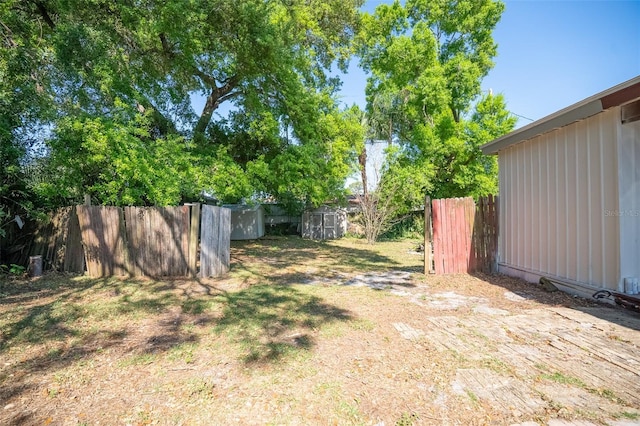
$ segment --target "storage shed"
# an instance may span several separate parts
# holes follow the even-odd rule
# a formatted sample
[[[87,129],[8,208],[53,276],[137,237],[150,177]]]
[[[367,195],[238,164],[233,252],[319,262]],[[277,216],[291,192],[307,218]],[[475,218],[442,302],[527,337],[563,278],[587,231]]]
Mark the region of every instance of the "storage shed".
[[[347,215],[344,209],[327,206],[320,206],[319,208],[305,211],[302,216],[302,237],[305,238],[319,240],[339,238],[343,236],[347,228]]]
[[[289,235],[300,235],[301,231],[301,215],[299,214],[292,215],[288,213],[284,207],[278,204],[272,203],[265,203],[261,205],[264,207],[265,233],[283,233]]]
[[[639,76],[514,131],[483,146],[484,154],[497,154],[499,165],[499,221],[498,270],[534,282],[544,275],[563,290],[589,297],[599,289],[625,292],[625,282],[640,277],[640,80]]]
[[[222,206],[231,210],[231,240],[245,240],[262,238],[265,234],[264,219],[264,211],[261,205],[232,204]]]

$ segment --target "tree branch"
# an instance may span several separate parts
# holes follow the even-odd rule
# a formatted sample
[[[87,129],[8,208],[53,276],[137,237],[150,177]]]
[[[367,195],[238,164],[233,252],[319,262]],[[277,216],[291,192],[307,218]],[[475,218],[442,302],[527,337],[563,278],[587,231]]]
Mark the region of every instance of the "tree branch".
[[[235,96],[239,93],[233,91],[236,87],[239,81],[238,76],[233,76],[225,82],[222,86],[218,87],[215,84],[215,80],[210,94],[207,98],[203,111],[194,130],[194,137],[202,138],[207,127],[211,120],[213,113],[222,102]]]
[[[206,101],[201,115],[194,129],[194,137],[198,138],[202,138],[214,112],[221,103],[239,94],[233,91],[237,86],[240,80],[237,75],[232,76],[218,85],[218,81],[212,76],[204,72],[194,65],[190,66],[193,75],[199,78],[211,91]],[[159,36],[164,54],[169,60],[173,59],[179,54],[174,51],[165,33],[160,33]]]
[[[1,32],[4,34],[4,38],[6,42],[7,47],[12,48],[13,48],[17,47],[17,43],[13,40],[12,36],[12,32],[10,28],[2,21],[0,19],[0,24],[4,29],[5,30]]]
[[[47,25],[52,29],[55,29],[56,25],[51,18],[43,2],[38,0],[33,1],[36,7],[38,12],[44,20]]]

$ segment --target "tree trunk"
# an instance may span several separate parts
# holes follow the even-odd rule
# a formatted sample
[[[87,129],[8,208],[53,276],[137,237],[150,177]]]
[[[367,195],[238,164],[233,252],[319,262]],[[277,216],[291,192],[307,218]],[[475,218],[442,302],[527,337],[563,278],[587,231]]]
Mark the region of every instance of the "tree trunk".
[[[236,76],[229,78],[222,86],[218,87],[215,85],[215,81],[209,76],[196,69],[196,75],[198,76],[206,82],[212,84],[212,89],[210,94],[207,98],[203,111],[194,130],[194,138],[203,138],[207,127],[211,120],[213,113],[218,107],[223,102],[234,97],[239,93],[233,91],[239,82],[239,78]]]
[[[368,192],[368,185],[366,171],[367,154],[366,151],[366,144],[365,142],[362,152],[358,155],[358,159],[361,176],[363,188],[363,193],[366,200]]]
[[[197,135],[203,137],[206,129],[208,125],[211,120],[213,113],[219,104],[216,94],[217,90],[213,89],[211,93],[207,98],[203,111],[195,127],[194,131],[194,135]]]

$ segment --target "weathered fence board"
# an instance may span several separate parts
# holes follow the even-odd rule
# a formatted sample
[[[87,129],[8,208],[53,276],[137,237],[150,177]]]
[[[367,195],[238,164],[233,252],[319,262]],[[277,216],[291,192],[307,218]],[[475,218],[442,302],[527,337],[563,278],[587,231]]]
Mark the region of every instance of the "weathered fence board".
[[[84,249],[82,243],[82,235],[76,208],[71,207],[69,210],[69,215],[67,225],[66,249],[64,254],[63,267],[63,272],[82,273],[85,269],[85,264]]]
[[[77,209],[85,256],[87,272],[91,277],[116,276],[122,276],[127,274],[127,252],[124,237],[125,233],[122,209],[117,207],[101,206],[92,206],[78,205]]]
[[[424,273],[426,274],[434,272],[433,253],[433,237],[432,214],[432,210],[431,199],[427,196],[425,199],[425,216],[424,214],[425,223],[424,230],[425,234],[425,238],[424,248],[425,258]]]
[[[77,216],[73,207],[64,207],[50,213],[45,221],[26,220],[25,226],[21,229],[14,224],[8,228],[7,237],[3,244],[3,256],[2,261],[21,265],[27,265],[30,257],[35,256],[42,256],[44,270],[54,270],[68,272],[84,272],[84,258]]]
[[[200,277],[220,276],[228,272],[230,263],[230,244],[231,222],[231,213],[230,209],[206,205],[202,205],[201,234],[200,242],[201,246],[200,261]]]
[[[178,207],[127,207],[91,206],[85,205],[63,208],[52,213],[47,221],[40,223],[33,221],[29,223],[30,229],[25,229],[22,234],[12,230],[10,235],[17,249],[9,253],[9,244],[3,240],[3,261],[11,259],[15,263],[24,265],[30,256],[42,255],[44,269],[81,273],[86,271],[89,276],[96,277],[116,275],[162,277],[197,276],[199,259],[203,276],[218,276],[228,272],[230,261],[230,210],[211,206],[201,206],[197,203]],[[200,232],[205,246],[199,249]],[[203,215],[203,227],[199,226],[201,214]]]
[[[62,208],[50,213],[48,219],[42,224],[36,227],[34,234],[29,256],[41,255],[43,260],[44,270],[61,270],[61,262],[64,257],[64,252],[67,233],[69,215],[71,208]]]
[[[480,271],[490,272],[495,269],[495,259],[497,247],[498,225],[496,203],[493,195],[485,198],[480,198],[477,205],[472,198],[463,198],[441,199],[431,201],[429,206],[425,205],[425,272],[440,274]]]
[[[134,276],[149,276],[153,277],[166,276],[187,276],[188,267],[190,226],[190,211],[188,205],[178,207],[155,207],[151,208],[139,207],[125,207],[125,225],[127,237],[127,246],[129,253],[128,272]]]
[[[189,275],[192,277],[196,277],[197,273],[198,259],[197,255],[198,253],[200,230],[200,217],[201,209],[199,203],[195,203],[191,205],[191,217],[188,252],[188,259]]]

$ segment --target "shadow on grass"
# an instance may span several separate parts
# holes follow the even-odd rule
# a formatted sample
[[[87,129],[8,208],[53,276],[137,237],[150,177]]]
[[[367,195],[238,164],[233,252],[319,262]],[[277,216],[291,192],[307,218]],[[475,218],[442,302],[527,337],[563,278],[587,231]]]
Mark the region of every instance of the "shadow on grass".
[[[308,351],[314,347],[315,341],[311,333],[325,324],[337,321],[347,321],[353,319],[349,312],[325,303],[319,297],[307,294],[288,286],[272,286],[260,285],[235,293],[228,293],[219,297],[224,306],[223,315],[216,323],[214,327],[215,332],[226,335],[234,342],[240,345],[246,363],[262,363],[276,361],[287,356],[295,356],[302,351]]]
[[[330,241],[318,241],[303,239],[299,237],[282,237],[262,240],[246,241],[232,241],[232,256],[236,262],[242,258],[261,258],[272,265],[281,266],[304,263],[315,262],[329,268],[333,267],[354,269],[362,271],[377,270],[384,270],[399,264],[392,259],[376,252],[375,247],[360,248],[344,247],[334,244]]]
[[[37,280],[22,281],[12,280],[0,281],[0,401],[5,403],[42,390],[36,381],[69,367],[82,367],[105,351],[113,349],[115,353],[127,351],[126,343],[135,333],[136,320],[151,318],[153,332],[146,335],[147,339],[134,348],[135,351],[153,353],[164,352],[184,343],[197,341],[196,335],[182,330],[178,321],[166,319],[166,312],[169,308],[180,305],[179,292],[152,291],[157,283],[112,279],[89,279],[56,274],[49,274]],[[12,414],[12,410],[0,412],[0,424],[41,423],[38,419],[27,420],[28,412]]]
[[[324,302],[321,298],[290,286],[260,285],[233,292],[221,290],[197,281],[163,281],[77,278],[52,274],[36,281],[3,283],[0,300],[0,401],[7,404],[40,391],[36,382],[68,368],[84,368],[106,352],[120,361],[117,368],[137,368],[141,360],[172,362],[171,357],[182,350],[196,353],[203,339],[207,339],[206,325],[214,334],[227,336],[229,356],[251,365],[256,365],[297,358],[315,347],[314,331],[328,323],[351,320],[349,312]],[[30,421],[9,410],[0,414],[0,423],[13,424]]]

